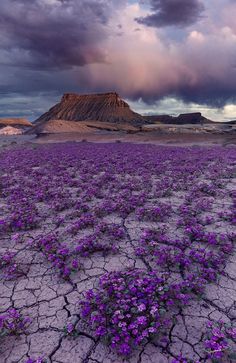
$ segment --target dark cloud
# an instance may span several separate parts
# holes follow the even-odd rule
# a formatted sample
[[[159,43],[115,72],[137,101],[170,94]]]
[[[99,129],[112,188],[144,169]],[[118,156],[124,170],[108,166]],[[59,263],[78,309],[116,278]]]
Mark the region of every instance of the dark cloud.
[[[221,82],[215,82],[212,80],[208,83],[207,81],[203,84],[196,87],[183,87],[178,90],[178,97],[181,97],[182,100],[188,103],[190,102],[199,104],[206,105],[213,107],[222,108],[229,103],[235,104],[236,102],[235,90],[236,78],[234,75],[231,84],[224,84]]]
[[[193,87],[185,84],[179,84],[178,87],[161,91],[159,90],[152,90],[143,92],[142,90],[128,94],[125,96],[133,101],[141,99],[148,105],[152,105],[159,101],[169,97],[171,98],[180,100],[188,104],[194,103],[195,104],[204,105],[215,108],[223,108],[227,104],[235,104],[236,100],[235,91],[236,77],[234,77],[234,82],[230,85],[219,83],[213,81]]]
[[[150,0],[151,9],[152,13],[145,17],[138,18],[135,20],[139,23],[152,27],[159,27],[172,26],[185,27],[191,25],[197,21],[200,17],[204,9],[203,3],[198,0]]]
[[[64,68],[76,66],[81,66],[96,62],[105,62],[105,56],[103,51],[98,44],[107,36],[106,29],[106,25],[110,16],[112,1],[107,0],[82,0],[78,1],[70,0],[1,0],[0,5],[0,16],[1,50],[4,54],[6,63],[34,69],[43,69]],[[5,59],[1,59],[2,64]]]

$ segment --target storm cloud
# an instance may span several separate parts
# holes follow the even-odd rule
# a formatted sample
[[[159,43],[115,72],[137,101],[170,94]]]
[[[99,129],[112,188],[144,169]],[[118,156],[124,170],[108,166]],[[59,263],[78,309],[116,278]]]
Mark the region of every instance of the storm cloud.
[[[65,68],[75,66],[80,66],[97,62],[105,62],[106,57],[99,43],[107,36],[106,27],[110,15],[111,9],[112,1],[108,1],[82,0],[78,1],[70,0],[1,0],[0,7],[1,58],[1,61],[11,65],[19,64],[19,66],[37,69]]]
[[[138,23],[153,27],[157,27],[174,26],[185,27],[194,24],[200,17],[204,9],[204,6],[202,2],[198,0],[150,0],[151,10],[151,14],[144,17],[141,17],[136,19]]]

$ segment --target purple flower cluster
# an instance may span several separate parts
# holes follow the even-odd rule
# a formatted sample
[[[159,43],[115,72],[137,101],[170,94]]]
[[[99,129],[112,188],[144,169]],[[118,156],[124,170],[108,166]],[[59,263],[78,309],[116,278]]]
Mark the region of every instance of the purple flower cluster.
[[[20,276],[24,275],[24,273],[23,271],[16,262],[15,257],[16,254],[11,252],[7,252],[1,255],[0,256],[0,271],[4,272],[3,273],[3,277],[8,280],[13,279]]]
[[[121,354],[126,355],[130,354],[132,348],[139,345],[154,335],[169,327],[171,311],[174,307],[188,303],[189,297],[189,286],[185,283],[174,284],[169,283],[155,271],[149,272],[142,270],[135,269],[121,272],[114,272],[106,274],[101,277],[98,290],[89,290],[86,294],[85,300],[81,301],[82,316],[87,319],[94,329],[97,336],[101,337],[105,336],[109,339],[111,347],[116,349]]]
[[[124,237],[125,233],[124,229],[118,225],[113,223],[109,224],[105,223],[106,222],[101,222],[96,226],[93,234],[86,236],[76,241],[77,245],[75,249],[75,254],[79,254],[81,256],[86,257],[93,253],[97,252],[101,252],[105,255],[110,252],[115,253],[117,252],[117,247],[113,242],[119,240]]]
[[[179,356],[171,361],[171,363],[188,363],[188,360],[183,357],[181,353]],[[196,363],[200,363],[199,361],[195,361],[197,362],[193,362]]]
[[[217,275],[223,271],[230,252],[232,252],[234,236],[233,234],[222,234],[219,236],[212,233],[204,233],[202,240],[198,240],[192,239],[186,236],[183,240],[169,238],[162,230],[144,230],[139,246],[136,250],[136,256],[143,257],[147,260],[152,261],[160,268],[164,269],[166,272],[178,270],[181,274],[183,279],[191,284],[193,289],[197,292],[203,291],[204,286],[209,282],[213,282],[217,280]],[[210,249],[206,244],[214,247],[214,249]],[[202,242],[202,246],[198,245],[200,241]]]
[[[33,358],[28,358],[25,363],[47,363],[46,360],[45,360],[41,357],[39,357],[35,359]]]
[[[109,224],[103,222],[98,224],[95,228],[95,233],[79,239],[75,243],[76,247],[70,249],[67,245],[60,242],[58,235],[53,233],[43,236],[38,237],[35,241],[34,246],[43,253],[54,269],[58,270],[61,276],[65,279],[69,279],[72,272],[78,271],[81,267],[81,264],[77,256],[86,257],[97,252],[102,252],[104,256],[110,253],[117,253],[117,247],[113,242],[123,238],[125,234],[124,230],[120,226],[113,223]]]
[[[31,322],[31,319],[28,317],[23,317],[20,313],[20,312],[15,309],[11,308],[13,309],[9,309],[6,313],[0,315],[0,336],[15,335],[21,334],[21,333],[26,331],[27,328]]]
[[[4,275],[5,277],[9,277],[14,276],[15,272],[16,272],[17,266],[14,260],[15,254],[13,253],[8,252],[0,256],[0,270],[2,270],[4,271]]]
[[[65,279],[69,279],[70,275],[73,270],[78,270],[80,267],[78,260],[71,258],[71,254],[69,249],[67,246],[60,243],[57,234],[47,234],[49,235],[39,238],[36,242],[36,247],[40,250],[55,269],[59,271],[60,275]]]
[[[30,208],[21,209],[21,205],[19,210],[12,210],[10,215],[0,222],[1,226],[0,229],[0,233],[1,231],[5,232],[22,231],[33,229],[37,227],[38,223],[37,213],[34,210],[33,211],[31,205]]]
[[[104,254],[102,255],[106,255],[110,252],[114,252],[113,253],[117,252],[117,247],[112,244],[111,245],[112,241],[106,242],[101,241],[99,238],[96,234],[95,234],[82,238],[76,242],[77,245],[75,249],[75,253],[78,254],[83,257],[86,257],[96,252],[101,252]]]
[[[123,228],[121,226],[114,223],[109,224],[104,222],[100,222],[102,223],[97,224],[95,229],[95,233],[100,236],[105,235],[113,239],[117,240],[121,239],[125,236],[125,232]]]
[[[231,327],[227,327],[222,320],[217,323],[209,322],[208,325],[208,329],[207,338],[204,343],[205,347],[207,353],[209,358],[214,359],[220,359],[227,358],[230,362],[230,349],[228,339],[230,338],[234,341],[236,341],[236,329]]]
[[[69,226],[68,226],[67,230],[69,234],[75,235],[80,231],[87,228],[92,227],[93,227],[95,223],[95,219],[92,213],[87,213],[85,214],[84,214],[78,219]]]
[[[166,204],[162,203],[158,203],[158,206],[146,208],[147,207],[140,207],[136,209],[136,215],[138,219],[138,220],[151,221],[157,221],[161,222],[165,221],[167,217],[171,215],[172,211],[172,209],[171,205]]]

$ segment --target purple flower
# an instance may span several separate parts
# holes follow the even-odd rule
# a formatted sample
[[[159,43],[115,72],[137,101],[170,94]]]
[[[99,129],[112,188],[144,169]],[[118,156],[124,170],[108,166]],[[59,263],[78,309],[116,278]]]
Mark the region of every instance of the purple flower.
[[[36,358],[38,359],[29,358],[25,363],[43,363],[43,358],[41,357]]]
[[[74,330],[75,327],[74,326],[72,323],[71,323],[67,324],[67,325],[66,329],[68,334],[71,334]]]
[[[138,311],[140,311],[141,312],[146,310],[146,308],[145,304],[140,304],[138,307]]]
[[[74,259],[72,262],[72,266],[74,269],[78,269],[78,265],[79,266],[78,260]]]
[[[1,315],[0,316],[0,335],[16,335],[26,331],[27,328],[31,322],[31,319],[28,317],[24,317],[15,309],[9,309],[5,314]]]

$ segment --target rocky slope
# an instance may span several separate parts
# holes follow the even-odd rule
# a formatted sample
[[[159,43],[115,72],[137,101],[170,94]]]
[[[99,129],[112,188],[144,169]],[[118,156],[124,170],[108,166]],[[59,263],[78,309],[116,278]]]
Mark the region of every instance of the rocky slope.
[[[85,95],[71,94],[64,94],[61,101],[35,121],[36,128],[50,120],[84,121],[89,120],[94,120],[103,122],[120,123],[128,123],[134,125],[140,125],[147,122],[142,116],[132,111],[127,103],[121,99],[117,93],[109,93]]]
[[[97,130],[112,131],[118,131],[137,132],[138,128],[128,124],[114,124],[106,122],[96,121],[82,121],[78,122],[74,121],[56,120],[51,120],[39,125],[35,128],[34,132],[38,134],[45,134],[68,133],[93,133]]]

